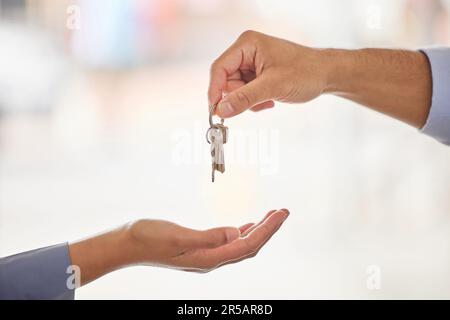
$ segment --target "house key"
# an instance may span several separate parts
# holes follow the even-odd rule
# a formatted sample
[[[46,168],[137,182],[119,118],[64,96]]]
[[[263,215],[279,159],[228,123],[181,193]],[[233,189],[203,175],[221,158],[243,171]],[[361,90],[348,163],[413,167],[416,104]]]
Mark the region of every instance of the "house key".
[[[213,123],[213,116],[216,106],[212,105],[209,110],[209,119],[210,127],[207,132],[206,136],[207,142],[211,145],[212,167],[212,182],[216,181],[215,180],[215,171],[218,171],[224,174],[225,170],[224,149],[223,145],[227,143],[228,137],[228,128],[224,124],[224,119],[221,119],[221,123]]]

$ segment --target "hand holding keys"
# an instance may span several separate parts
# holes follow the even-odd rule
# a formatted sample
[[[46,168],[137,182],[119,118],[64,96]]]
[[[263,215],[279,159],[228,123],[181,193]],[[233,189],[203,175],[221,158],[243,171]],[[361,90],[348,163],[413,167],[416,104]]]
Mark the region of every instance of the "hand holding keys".
[[[227,143],[228,137],[228,128],[224,124],[224,119],[222,119],[220,123],[213,124],[213,116],[216,106],[212,105],[209,110],[209,119],[210,127],[208,130],[206,135],[207,141],[211,145],[212,167],[212,182],[216,181],[215,180],[215,171],[218,171],[224,174],[225,170],[224,149],[223,145]]]

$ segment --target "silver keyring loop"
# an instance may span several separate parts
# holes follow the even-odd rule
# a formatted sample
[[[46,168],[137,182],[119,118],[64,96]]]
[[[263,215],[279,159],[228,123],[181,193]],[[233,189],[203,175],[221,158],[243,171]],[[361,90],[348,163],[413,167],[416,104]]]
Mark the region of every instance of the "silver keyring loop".
[[[209,138],[210,129],[211,130],[214,128],[209,128],[206,133],[206,140],[208,144],[211,144],[212,143]]]
[[[214,112],[217,106],[218,105],[211,105],[209,108],[209,119],[210,127],[213,127],[214,126],[213,119]],[[221,124],[223,125],[225,120],[223,119],[221,119]]]
[[[217,105],[211,105],[209,108],[209,121],[210,127],[213,127],[214,123],[213,125],[213,114],[215,110],[216,106]]]

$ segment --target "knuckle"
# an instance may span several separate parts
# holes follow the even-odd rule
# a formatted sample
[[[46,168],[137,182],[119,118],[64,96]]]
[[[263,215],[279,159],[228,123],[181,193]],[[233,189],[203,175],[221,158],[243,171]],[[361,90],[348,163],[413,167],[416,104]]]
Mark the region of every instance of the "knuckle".
[[[242,40],[250,40],[255,38],[257,34],[257,32],[253,30],[246,30],[240,35],[239,39]]]
[[[212,64],[211,65],[210,70],[210,74],[212,75],[217,72],[221,69],[221,61],[219,57],[218,59],[214,60]]]
[[[216,69],[217,71],[218,64],[218,60],[216,60],[218,59],[214,60],[212,64],[211,63],[210,72],[213,73]]]
[[[144,219],[140,219],[131,223],[129,226],[130,231],[138,231],[142,228],[148,223],[149,223],[149,220]]]

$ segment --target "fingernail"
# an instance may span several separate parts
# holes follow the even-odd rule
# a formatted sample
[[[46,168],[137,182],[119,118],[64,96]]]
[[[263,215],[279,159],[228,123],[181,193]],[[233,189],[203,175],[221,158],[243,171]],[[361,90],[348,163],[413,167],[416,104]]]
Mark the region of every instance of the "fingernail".
[[[278,211],[284,212],[283,213],[283,222],[289,217],[290,213],[288,209],[282,209]]]
[[[234,109],[230,102],[226,100],[222,101],[218,104],[218,112],[220,116],[226,117],[230,116],[234,113]]]
[[[235,228],[230,228],[226,230],[226,233],[227,243],[229,243],[239,238],[240,237],[240,233],[239,229]]]

